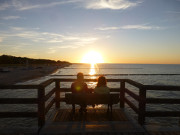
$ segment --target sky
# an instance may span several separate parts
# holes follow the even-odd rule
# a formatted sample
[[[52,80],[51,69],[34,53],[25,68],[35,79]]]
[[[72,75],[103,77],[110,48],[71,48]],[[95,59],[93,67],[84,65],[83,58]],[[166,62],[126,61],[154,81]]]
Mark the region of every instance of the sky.
[[[115,63],[160,64],[180,64],[180,0],[0,0],[0,55],[4,54],[9,55],[24,57],[58,60],[63,60],[75,63],[81,62],[84,56],[90,51],[96,51],[101,55],[105,63]]]

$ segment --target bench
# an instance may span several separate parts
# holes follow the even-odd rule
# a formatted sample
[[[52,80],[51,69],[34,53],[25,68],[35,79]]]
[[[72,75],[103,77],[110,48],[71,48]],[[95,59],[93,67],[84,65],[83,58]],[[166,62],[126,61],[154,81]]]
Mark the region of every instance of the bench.
[[[106,105],[110,106],[111,112],[112,114],[112,106],[113,104],[117,104],[120,100],[119,98],[119,94],[112,93],[108,94],[99,94],[91,93],[75,94],[71,93],[67,93],[66,92],[65,97],[66,104],[72,104],[72,110],[74,115],[75,113],[75,104],[81,104],[83,103],[87,105],[102,104],[108,104]],[[109,108],[108,106],[108,110],[109,112]]]

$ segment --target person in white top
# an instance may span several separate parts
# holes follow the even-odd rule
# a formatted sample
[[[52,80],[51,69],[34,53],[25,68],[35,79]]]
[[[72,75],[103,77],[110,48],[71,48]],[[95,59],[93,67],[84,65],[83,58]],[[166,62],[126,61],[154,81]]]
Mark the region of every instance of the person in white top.
[[[97,85],[94,90],[94,93],[101,94],[109,94],[110,92],[109,88],[107,86],[107,82],[105,77],[103,76],[99,76]]]

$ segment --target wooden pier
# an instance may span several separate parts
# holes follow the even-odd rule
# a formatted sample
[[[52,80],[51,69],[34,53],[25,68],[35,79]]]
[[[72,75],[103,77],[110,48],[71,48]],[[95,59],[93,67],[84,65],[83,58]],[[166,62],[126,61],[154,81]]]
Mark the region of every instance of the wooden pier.
[[[13,90],[17,89],[26,90],[30,90],[34,89],[37,90],[37,96],[34,98],[0,98],[0,104],[29,104],[27,105],[36,104],[37,106],[37,111],[33,112],[29,111],[19,112],[0,112],[0,118],[18,118],[22,117],[37,118],[39,131],[38,134],[45,135],[68,134],[89,134],[87,135],[96,134],[102,134],[109,135],[113,134],[128,135],[167,135],[180,135],[180,131],[172,132],[158,132],[157,130],[153,130],[146,132],[144,125],[147,117],[180,117],[180,111],[165,111],[167,110],[158,111],[152,110],[148,112],[146,108],[147,104],[180,104],[180,98],[175,99],[170,97],[162,98],[157,98],[147,97],[146,94],[147,91],[180,91],[180,86],[166,86],[148,85],[144,85],[129,79],[107,79],[108,82],[112,82],[121,84],[119,88],[111,88],[109,91],[119,93],[119,109],[113,109],[112,116],[111,120],[104,109],[88,109],[87,113],[81,116],[80,116],[78,111],[76,109],[75,119],[71,119],[71,109],[61,109],[61,103],[66,101],[64,97],[60,96],[64,92],[71,92],[70,88],[61,88],[61,84],[65,82],[72,82],[76,79],[66,79],[52,78],[38,85],[0,85],[1,90],[9,89]],[[131,118],[124,112],[125,108],[126,103],[137,115],[137,120],[135,121]],[[50,109],[51,111],[53,106],[54,110],[55,108],[54,113],[50,119],[47,119],[47,115]],[[86,82],[96,82],[96,79],[85,79]],[[133,87],[137,89],[137,92],[135,93],[130,89]],[[47,90],[49,85],[54,86],[51,90]],[[136,103],[132,102],[130,98],[135,100]],[[129,84],[131,87],[128,87]]]
[[[49,119],[49,120],[41,130],[40,135],[69,135],[73,134],[82,135],[145,135],[147,134],[145,130],[138,123],[134,121],[129,117],[126,114],[122,109],[113,109],[112,114],[112,115],[107,113],[107,109],[89,108],[86,113],[81,114],[77,108],[76,110],[74,119],[72,119],[72,110],[70,109],[61,109],[57,110],[55,115],[52,116],[55,116]]]

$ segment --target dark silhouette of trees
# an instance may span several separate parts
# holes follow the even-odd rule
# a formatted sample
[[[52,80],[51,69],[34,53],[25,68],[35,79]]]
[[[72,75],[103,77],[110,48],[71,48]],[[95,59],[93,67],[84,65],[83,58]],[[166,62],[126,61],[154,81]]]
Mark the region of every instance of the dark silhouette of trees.
[[[1,55],[0,58],[0,64],[56,64],[54,65],[58,64],[56,65],[63,64],[70,64],[70,63],[66,61],[62,61],[58,60],[58,61],[46,59],[35,59],[24,57],[18,57],[7,55]]]

